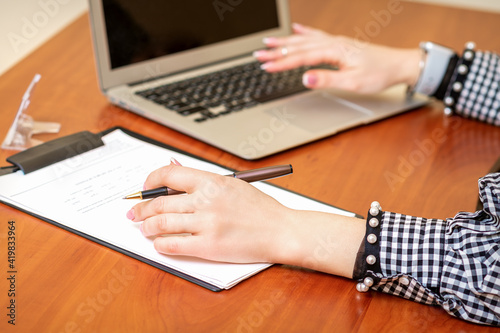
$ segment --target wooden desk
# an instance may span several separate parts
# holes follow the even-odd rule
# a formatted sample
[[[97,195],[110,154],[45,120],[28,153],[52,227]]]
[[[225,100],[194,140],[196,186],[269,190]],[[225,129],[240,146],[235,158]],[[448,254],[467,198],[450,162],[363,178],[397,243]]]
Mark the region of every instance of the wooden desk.
[[[7,325],[6,235],[9,221],[16,221],[17,304],[16,331],[23,332],[320,332],[408,331],[473,332],[494,330],[454,319],[439,308],[422,305],[392,296],[374,292],[359,295],[352,281],[316,272],[276,265],[228,291],[214,293],[8,207],[0,205],[0,222],[2,275],[0,289],[2,313],[0,325],[2,332]],[[118,124],[232,168],[243,169],[292,162],[296,174],[274,181],[279,185],[364,215],[372,200],[378,200],[386,210],[429,217],[446,218],[461,210],[473,210],[477,199],[477,179],[486,173],[500,155],[500,128],[454,117],[444,117],[439,103],[361,128],[354,129],[320,141],[255,162],[245,161],[109,104],[98,90],[87,16],[83,16],[0,78],[1,113],[0,134],[5,135],[26,88],[35,73],[43,74],[29,111],[38,120],[62,122],[61,136],[82,130],[100,131]],[[414,47],[422,40],[433,40],[461,50],[465,42],[473,39],[480,48],[500,51],[500,41],[495,33],[500,30],[500,15],[403,2],[400,13],[388,15],[379,23],[381,11],[388,8],[388,1],[290,0],[293,20],[335,33],[361,37],[377,43]],[[11,152],[1,150],[0,160],[4,161]],[[48,140],[57,136],[44,134],[41,139]],[[390,175],[398,176],[397,181],[388,181]]]

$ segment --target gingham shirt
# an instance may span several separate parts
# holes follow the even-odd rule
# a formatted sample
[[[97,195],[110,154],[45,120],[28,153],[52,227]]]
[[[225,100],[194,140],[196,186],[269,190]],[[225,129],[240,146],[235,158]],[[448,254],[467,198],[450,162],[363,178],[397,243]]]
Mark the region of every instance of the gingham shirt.
[[[367,223],[367,235],[374,234],[377,238],[377,243],[364,242],[365,248],[357,263],[357,269],[360,265],[364,268],[357,274],[360,282],[370,276],[373,280],[372,289],[392,294],[421,303],[440,306],[451,315],[472,322],[500,326],[500,173],[488,175],[479,180],[479,190],[484,209],[473,213],[459,212],[455,217],[444,220],[428,219],[381,211],[374,216],[369,213],[368,219],[375,217],[380,223],[374,228]],[[376,264],[366,264],[366,257],[371,253],[376,257]]]
[[[479,120],[493,125],[500,126],[500,58],[498,54],[487,51],[477,51],[467,74],[455,108],[456,113],[467,118]]]

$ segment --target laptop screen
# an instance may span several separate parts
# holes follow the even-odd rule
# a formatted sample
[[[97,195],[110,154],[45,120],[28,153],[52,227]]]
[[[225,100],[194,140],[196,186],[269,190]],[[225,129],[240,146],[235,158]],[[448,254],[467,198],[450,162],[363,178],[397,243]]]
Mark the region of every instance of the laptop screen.
[[[187,1],[159,0],[142,1],[132,0],[103,0],[103,7],[111,68],[113,69],[151,59],[188,50],[279,27],[279,20],[275,0],[192,0]]]

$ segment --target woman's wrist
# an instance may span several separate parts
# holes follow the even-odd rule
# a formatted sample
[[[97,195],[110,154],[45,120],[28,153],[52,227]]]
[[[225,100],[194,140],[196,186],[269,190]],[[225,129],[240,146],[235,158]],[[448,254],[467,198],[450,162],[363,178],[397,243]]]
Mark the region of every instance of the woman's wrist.
[[[282,223],[282,231],[270,252],[273,253],[272,262],[303,267],[350,278],[352,277],[357,252],[365,234],[365,221],[361,219],[326,213],[309,211],[298,211],[290,209],[287,213],[288,217],[286,223]]]
[[[421,42],[420,47],[422,58],[419,63],[420,71],[418,78],[414,84],[409,86],[408,92],[409,94],[418,93],[429,96],[444,95],[441,90],[445,88],[446,84],[444,81],[449,80],[448,74],[450,68],[453,69],[453,63],[456,58],[456,53],[451,49],[435,43],[429,42]]]
[[[265,252],[270,257],[266,258],[268,262],[293,265],[299,265],[303,240],[303,234],[301,231],[301,223],[298,211],[285,207],[284,206],[280,216],[278,216],[278,221],[273,221],[273,231],[268,234],[269,238],[267,241],[267,248]]]
[[[395,51],[395,55],[394,59],[390,59],[396,64],[393,74],[395,78],[395,84],[402,83],[406,84],[410,87],[414,87],[417,83],[423,68],[423,63],[424,57],[422,49],[414,48],[416,49],[398,49]]]

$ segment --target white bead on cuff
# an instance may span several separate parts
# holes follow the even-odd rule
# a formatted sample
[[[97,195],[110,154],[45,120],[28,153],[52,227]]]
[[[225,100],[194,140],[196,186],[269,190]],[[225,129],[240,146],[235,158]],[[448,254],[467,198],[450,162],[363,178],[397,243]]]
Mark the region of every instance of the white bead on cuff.
[[[378,260],[376,255],[369,253],[377,253],[376,247],[378,246],[377,242],[379,241],[377,236],[379,233],[381,213],[382,209],[380,205],[377,201],[373,201],[371,205],[369,210],[369,214],[367,224],[366,240],[365,253],[368,254],[364,260],[368,268],[367,269],[371,271],[377,271],[376,266],[379,266]],[[359,281],[356,285],[356,289],[360,292],[367,292],[375,283],[374,278],[369,276],[365,276],[362,281],[358,280]]]
[[[474,60],[475,56],[475,45],[472,41],[465,44],[465,49],[463,53],[461,58],[459,58],[456,69],[451,78],[450,83],[444,96],[443,101],[445,105],[444,111],[445,115],[450,116],[454,114],[456,108],[461,110],[463,107],[459,101],[463,94],[462,94],[464,87],[464,83],[471,70],[471,66]]]

